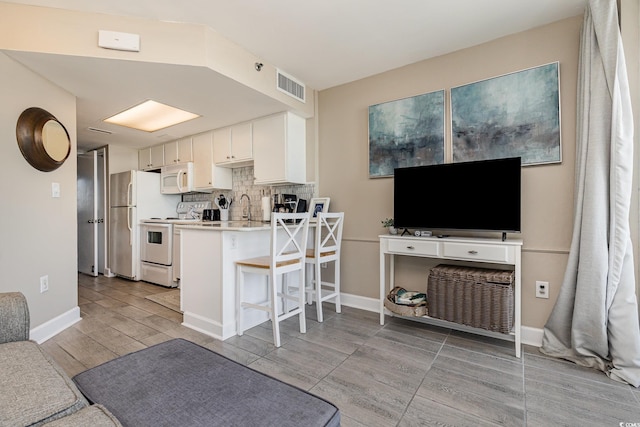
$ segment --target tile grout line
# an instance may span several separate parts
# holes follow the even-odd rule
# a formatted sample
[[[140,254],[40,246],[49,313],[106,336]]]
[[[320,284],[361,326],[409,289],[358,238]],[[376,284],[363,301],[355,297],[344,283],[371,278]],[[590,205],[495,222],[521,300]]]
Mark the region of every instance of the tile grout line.
[[[396,424],[396,427],[399,426],[402,421],[406,415],[408,410],[411,406],[412,403],[415,399],[419,390],[436,360],[443,348],[445,344],[451,333],[451,331],[448,331],[439,348],[424,375],[419,385],[407,405],[404,409],[402,414],[400,418]]]

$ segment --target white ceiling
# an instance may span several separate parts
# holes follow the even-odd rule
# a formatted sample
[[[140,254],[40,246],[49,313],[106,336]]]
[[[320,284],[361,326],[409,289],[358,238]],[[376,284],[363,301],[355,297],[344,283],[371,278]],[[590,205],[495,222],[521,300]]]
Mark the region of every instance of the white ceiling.
[[[204,24],[316,90],[322,90],[450,52],[583,13],[587,0],[273,0],[120,0],[98,1],[74,0],[4,0],[9,2],[167,21]],[[124,143],[139,147],[146,146],[282,110],[283,105],[215,73],[187,67],[79,58],[61,58],[43,54],[15,52],[10,55],[78,97],[78,140],[80,148],[91,148],[109,143]],[[104,124],[101,119],[148,98],[152,98],[202,114],[203,118],[150,134]],[[113,131],[113,135],[103,135],[87,130],[88,126]]]

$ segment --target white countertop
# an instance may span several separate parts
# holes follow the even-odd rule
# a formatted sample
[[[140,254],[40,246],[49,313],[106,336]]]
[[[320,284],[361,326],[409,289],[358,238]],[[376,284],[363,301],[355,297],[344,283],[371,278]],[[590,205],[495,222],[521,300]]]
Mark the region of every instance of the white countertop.
[[[212,231],[253,231],[268,230],[272,227],[270,223],[259,221],[251,221],[241,220],[239,221],[201,221],[185,223],[175,224],[176,227],[180,229]]]

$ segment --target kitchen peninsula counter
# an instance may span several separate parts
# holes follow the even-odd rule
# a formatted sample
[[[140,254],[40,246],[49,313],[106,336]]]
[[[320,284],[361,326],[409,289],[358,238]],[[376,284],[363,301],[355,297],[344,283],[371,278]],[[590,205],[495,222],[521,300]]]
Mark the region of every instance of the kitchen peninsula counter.
[[[177,225],[175,226],[181,229],[197,229],[207,231],[252,231],[269,230],[271,227],[270,223],[259,221],[248,221],[196,221]]]
[[[176,225],[180,229],[181,275],[180,281],[181,307],[183,314],[183,325],[218,339],[224,340],[236,334],[235,284],[236,280],[236,260],[265,255],[270,252],[270,233],[271,227],[270,223],[241,221],[213,221]],[[263,277],[248,275],[245,281],[246,287],[245,295],[252,295],[252,302],[261,302],[266,300],[267,292]],[[256,310],[245,310],[244,324],[249,328],[268,320],[268,313]]]

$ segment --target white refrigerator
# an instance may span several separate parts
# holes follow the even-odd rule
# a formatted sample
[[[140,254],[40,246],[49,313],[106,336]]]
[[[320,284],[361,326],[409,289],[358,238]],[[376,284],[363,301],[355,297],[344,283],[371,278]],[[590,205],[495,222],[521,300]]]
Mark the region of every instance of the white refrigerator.
[[[160,192],[160,173],[131,170],[110,175],[110,195],[109,202],[110,206],[109,227],[109,268],[111,275],[117,275],[133,280],[140,280],[139,227],[140,220],[152,218],[158,218],[175,217],[177,204],[181,201],[181,195],[165,195]]]

